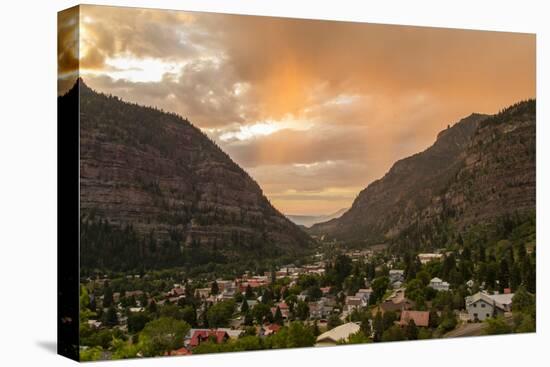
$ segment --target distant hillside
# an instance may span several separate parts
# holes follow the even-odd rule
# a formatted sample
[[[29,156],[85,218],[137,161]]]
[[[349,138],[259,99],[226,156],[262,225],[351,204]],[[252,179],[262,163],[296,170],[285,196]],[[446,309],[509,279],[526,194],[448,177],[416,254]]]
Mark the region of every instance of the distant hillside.
[[[348,210],[348,208],[343,208],[333,213],[326,215],[317,215],[319,216],[312,215],[286,215],[286,217],[290,219],[293,223],[306,227],[310,227],[315,224],[328,221],[332,219],[339,218],[342,214]]]
[[[145,266],[159,268],[194,263],[221,262],[297,255],[307,248],[310,241],[309,236],[272,206],[257,183],[211,140],[188,121],[176,115],[155,109],[124,102],[118,98],[96,93],[80,81],[67,95],[60,97],[61,106],[80,92],[80,146],[81,266],[87,268],[132,269]]]
[[[490,222],[503,215],[533,211],[535,207],[535,127],[536,101],[531,100],[511,106],[495,116],[473,114],[440,133],[432,146],[424,151],[396,162],[384,177],[372,183],[360,193],[349,210],[337,219],[314,225],[308,232],[316,234],[325,234],[332,238],[365,244],[381,242],[394,237],[413,226],[436,226],[443,222],[449,223],[457,229],[481,222]]]

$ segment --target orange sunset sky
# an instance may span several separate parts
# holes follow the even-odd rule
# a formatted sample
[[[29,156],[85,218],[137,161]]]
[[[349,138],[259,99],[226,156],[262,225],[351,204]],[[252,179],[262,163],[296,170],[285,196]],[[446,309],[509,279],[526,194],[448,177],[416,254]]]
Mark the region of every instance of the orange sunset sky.
[[[96,6],[80,6],[80,12],[60,15],[59,58],[62,91],[78,71],[90,88],[145,105],[151,105],[183,115],[205,132],[258,182],[275,207],[287,214],[327,214],[350,206],[359,191],[386,172],[395,161],[425,149],[433,143],[438,132],[473,112],[493,113],[519,100],[535,97],[535,35],[525,34],[354,23]],[[74,32],[75,18],[80,22],[80,32]]]

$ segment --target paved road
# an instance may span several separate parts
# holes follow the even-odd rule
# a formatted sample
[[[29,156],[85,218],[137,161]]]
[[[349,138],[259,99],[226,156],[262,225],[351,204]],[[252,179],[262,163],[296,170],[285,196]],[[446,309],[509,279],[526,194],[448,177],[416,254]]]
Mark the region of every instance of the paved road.
[[[455,329],[449,332],[442,337],[447,338],[460,337],[473,336],[478,336],[483,335],[483,330],[486,324],[482,322],[477,323],[465,323],[459,326]],[[505,318],[506,322],[511,325],[513,321],[512,315],[506,315]]]
[[[466,323],[451,331],[444,335],[444,338],[462,337],[469,336],[477,336],[482,335],[483,329],[485,324],[481,322],[479,323]]]

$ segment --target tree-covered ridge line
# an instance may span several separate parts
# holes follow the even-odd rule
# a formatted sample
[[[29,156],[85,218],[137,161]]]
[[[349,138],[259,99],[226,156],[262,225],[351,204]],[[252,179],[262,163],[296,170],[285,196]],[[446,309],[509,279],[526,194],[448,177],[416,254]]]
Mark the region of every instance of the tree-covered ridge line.
[[[236,275],[248,270],[260,271],[267,270],[274,264],[281,264],[298,261],[306,258],[312,251],[306,248],[299,251],[288,253],[270,245],[260,238],[255,239],[251,244],[241,239],[238,232],[234,232],[233,236],[224,247],[232,249],[237,252],[247,253],[247,258],[233,257],[219,250],[216,245],[209,247],[193,242],[188,246],[183,246],[181,235],[176,231],[170,232],[170,239],[159,240],[153,231],[147,236],[142,236],[134,230],[133,225],[124,225],[112,224],[107,220],[98,217],[82,216],[80,223],[80,244],[81,252],[86,256],[81,256],[81,276],[101,272],[143,273],[158,270],[176,268],[184,268],[188,270],[190,275],[209,273],[216,271],[229,274]]]

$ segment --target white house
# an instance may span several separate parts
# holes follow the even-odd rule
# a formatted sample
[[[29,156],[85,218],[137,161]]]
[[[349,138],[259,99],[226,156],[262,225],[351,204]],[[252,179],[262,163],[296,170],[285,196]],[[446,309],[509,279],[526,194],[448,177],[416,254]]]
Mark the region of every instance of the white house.
[[[466,308],[470,321],[481,321],[495,316],[502,315],[506,312],[511,312],[513,293],[505,294],[490,295],[484,292],[479,292],[471,296],[465,298]]]
[[[365,289],[360,289],[356,292],[355,296],[361,298],[365,306],[368,306],[368,302],[371,294],[373,293],[372,288],[363,288]]]
[[[439,278],[436,277],[432,278],[428,286],[438,291],[448,291],[450,286],[448,282],[446,282]]]
[[[393,283],[399,281],[403,282],[404,278],[404,270],[396,269],[390,269],[389,272],[390,283]]]
[[[443,256],[442,254],[430,253],[422,253],[417,255],[421,263],[424,264],[425,264],[431,261],[437,261],[441,260]]]

